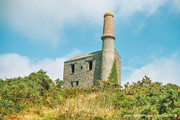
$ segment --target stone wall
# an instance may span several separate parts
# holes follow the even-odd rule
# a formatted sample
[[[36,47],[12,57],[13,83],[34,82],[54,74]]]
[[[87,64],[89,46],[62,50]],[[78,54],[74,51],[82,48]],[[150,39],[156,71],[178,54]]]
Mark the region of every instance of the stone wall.
[[[117,69],[117,74],[118,82],[121,86],[121,58],[117,51],[115,49],[115,56]]]
[[[112,68],[113,63],[115,58],[115,52],[114,43],[115,37],[113,31],[113,14],[109,12],[107,12],[106,14],[105,12],[104,19],[103,34],[101,38],[103,42],[102,51],[102,67],[101,80],[103,80],[107,81]]]
[[[101,66],[102,51],[97,51],[99,52],[91,53],[89,54],[91,55],[84,56],[80,58],[68,61],[65,61],[64,66],[64,83],[63,87],[66,88],[85,88],[86,86],[89,87],[93,86],[97,80],[100,80]],[[89,61],[92,61],[92,68],[90,71],[89,68]],[[73,74],[72,71],[71,65],[73,65],[73,63],[75,67],[74,72]],[[72,85],[73,83],[73,87]]]
[[[97,80],[105,80],[107,81],[113,65],[114,59],[116,59],[117,70],[118,78],[118,83],[121,84],[121,59],[118,53],[115,49],[114,44],[115,37],[113,31],[113,14],[109,12],[106,12],[104,16],[104,21],[103,34],[101,38],[103,42],[102,51],[100,51],[79,56],[74,57],[64,62],[64,73],[63,80],[64,78],[64,83],[63,87],[66,88],[78,87],[79,88],[85,88],[86,86],[90,87],[94,85],[95,84]],[[90,71],[89,66],[89,65],[92,61],[92,68]],[[72,68],[74,68],[73,70],[72,72]]]
[[[103,80],[107,81],[110,73],[111,71],[112,66],[114,61],[115,54],[114,43],[114,39],[112,38],[106,38],[103,40],[103,44],[102,59],[102,67],[101,80]]]

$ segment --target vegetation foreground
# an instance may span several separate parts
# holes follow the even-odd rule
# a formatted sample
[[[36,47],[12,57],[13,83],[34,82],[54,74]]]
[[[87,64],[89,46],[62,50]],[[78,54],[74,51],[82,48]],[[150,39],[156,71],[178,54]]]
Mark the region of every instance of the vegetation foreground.
[[[26,119],[31,120],[31,119],[54,120],[108,120],[131,119],[158,119],[156,120],[165,119],[180,119],[180,87],[174,84],[170,84],[164,85],[158,82],[154,83],[146,76],[140,81],[131,85],[128,83],[124,85],[124,90],[119,84],[115,84],[108,82],[102,81],[98,81],[97,85],[96,87],[81,89],[76,88],[70,89],[63,89],[60,87],[64,84],[58,78],[55,83],[49,78],[43,70],[41,70],[36,73],[31,73],[29,76],[3,80],[0,80],[0,120],[9,119],[14,119],[22,120]]]

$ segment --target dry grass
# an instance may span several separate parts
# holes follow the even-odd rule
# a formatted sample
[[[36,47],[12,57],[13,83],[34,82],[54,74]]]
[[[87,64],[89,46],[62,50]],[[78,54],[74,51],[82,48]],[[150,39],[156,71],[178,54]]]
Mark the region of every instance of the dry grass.
[[[111,117],[116,116],[117,116],[118,119],[121,115],[121,110],[117,110],[113,108],[111,100],[111,96],[106,96],[108,95],[104,92],[99,92],[95,93],[87,94],[80,95],[74,98],[69,98],[63,105],[59,105],[52,109],[46,108],[32,108],[28,110],[26,110],[16,115],[10,115],[6,118],[9,120],[28,120],[41,119],[45,120],[56,119],[60,119],[83,120],[89,120],[95,118],[95,117],[100,118],[110,119]]]
[[[21,111],[23,112],[16,114],[18,113],[12,115],[8,115],[7,118],[7,120],[33,120],[42,119],[48,117],[52,117],[50,116],[55,117],[56,117],[56,112],[57,114],[58,107],[56,108],[51,109],[46,107],[41,108],[37,109],[39,108],[31,108],[27,110]]]
[[[98,93],[92,93],[88,95],[82,95],[77,98],[75,98],[67,100],[65,104],[59,107],[58,114],[58,119],[64,119],[68,118],[73,119],[80,119],[84,120],[93,119],[94,117],[109,118],[114,115],[121,115],[121,110],[115,110],[113,106],[112,107],[111,97],[107,97],[105,93],[100,92]],[[108,102],[110,103],[105,103]]]

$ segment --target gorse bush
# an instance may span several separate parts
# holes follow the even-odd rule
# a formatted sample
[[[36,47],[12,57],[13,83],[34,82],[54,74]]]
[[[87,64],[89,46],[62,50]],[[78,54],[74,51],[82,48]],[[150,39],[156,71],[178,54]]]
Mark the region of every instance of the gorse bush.
[[[133,118],[127,115],[138,115],[142,114],[147,115],[158,115],[175,114],[179,116],[180,112],[180,87],[174,84],[161,85],[163,84],[159,82],[153,83],[148,76],[143,77],[142,81],[135,82],[131,84],[126,83],[124,89],[121,88],[123,87],[115,82],[109,81],[97,81],[97,86],[89,88],[89,87],[82,89],[78,88],[74,88],[62,89],[63,83],[60,79],[55,80],[55,83],[47,76],[45,71],[41,70],[40,71],[32,73],[28,76],[9,79],[4,80],[0,80],[0,119],[14,119],[16,117],[6,118],[12,114],[20,113],[21,112],[33,108],[34,110],[33,114],[38,114],[41,118],[47,114],[47,110],[44,114],[42,108],[52,109],[52,111],[57,111],[50,114],[51,116],[44,117],[44,119],[57,119],[61,120],[68,119],[78,119],[82,120],[91,119],[97,120],[106,119],[110,120],[129,119],[142,119],[141,117]],[[165,117],[161,118],[155,117],[158,119],[166,119]]]
[[[0,83],[0,115],[4,115],[9,114],[23,110],[29,107],[40,106],[38,105],[51,106],[57,102],[57,103],[61,103],[59,99],[60,93],[55,84],[46,74],[47,73],[42,70],[41,70],[36,73],[32,73],[28,76],[23,78],[21,77],[10,79],[6,79],[5,81],[1,80]]]

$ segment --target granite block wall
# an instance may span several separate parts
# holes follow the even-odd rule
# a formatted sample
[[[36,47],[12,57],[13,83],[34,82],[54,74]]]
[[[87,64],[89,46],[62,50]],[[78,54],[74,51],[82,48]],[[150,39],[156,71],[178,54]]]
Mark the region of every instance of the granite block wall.
[[[100,52],[92,53],[90,53],[92,54],[81,58],[68,61],[67,60],[64,64],[64,73],[63,80],[64,78],[64,83],[63,87],[66,88],[82,88],[89,87],[93,86],[96,82],[98,80],[100,80],[101,66],[102,51],[98,51]],[[72,65],[74,65],[74,73],[72,73]],[[92,64],[92,68],[90,68],[89,64]]]

